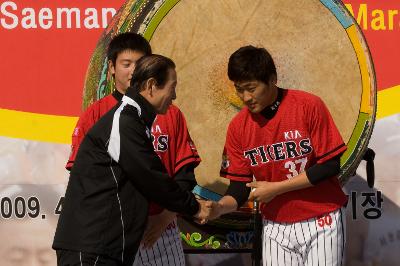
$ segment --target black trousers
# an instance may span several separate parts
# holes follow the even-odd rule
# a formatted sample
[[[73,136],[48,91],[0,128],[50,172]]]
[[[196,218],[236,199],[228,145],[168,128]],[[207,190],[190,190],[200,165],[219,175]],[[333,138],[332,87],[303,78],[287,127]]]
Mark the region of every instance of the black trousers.
[[[122,266],[123,264],[109,257],[95,254],[81,252],[77,251],[63,250],[56,250],[57,260],[57,266]]]

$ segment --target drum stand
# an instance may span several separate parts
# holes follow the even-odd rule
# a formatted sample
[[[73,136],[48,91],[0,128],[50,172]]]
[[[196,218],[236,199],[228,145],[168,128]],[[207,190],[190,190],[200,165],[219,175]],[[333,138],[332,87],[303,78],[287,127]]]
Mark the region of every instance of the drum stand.
[[[261,265],[262,253],[262,228],[263,230],[262,218],[261,214],[259,210],[259,202],[255,201],[254,200],[253,211],[254,227],[253,244],[253,248],[251,258],[252,256],[252,265],[255,266],[259,266]]]
[[[375,153],[372,149],[368,148],[364,154],[363,159],[364,160],[367,162],[366,165],[367,179],[368,185],[371,189],[372,188],[374,187],[375,177],[374,163]]]

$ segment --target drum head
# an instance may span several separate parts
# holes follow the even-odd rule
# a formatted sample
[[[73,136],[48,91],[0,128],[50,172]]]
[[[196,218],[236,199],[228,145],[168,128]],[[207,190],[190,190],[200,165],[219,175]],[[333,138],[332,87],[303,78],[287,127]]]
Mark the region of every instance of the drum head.
[[[202,162],[196,170],[196,176],[200,185],[207,187],[214,191],[223,192],[227,182],[218,176],[228,123],[237,112],[241,104],[235,93],[234,87],[227,77],[227,64],[229,56],[240,47],[246,45],[263,46],[270,52],[276,63],[278,75],[278,86],[308,91],[320,96],[327,105],[348,147],[348,151],[342,157],[342,182],[355,171],[370,137],[375,116],[376,88],[374,72],[368,49],[360,30],[343,6],[335,1],[322,0],[284,1],[277,0],[261,1],[248,1],[244,0],[226,1],[166,0],[141,3],[134,1],[127,1],[100,40],[88,72],[87,82],[85,90],[87,103],[108,93],[104,50],[112,36],[119,32],[130,31],[139,32],[149,39],[155,53],[162,54],[174,60],[177,66],[178,80],[176,105],[182,110],[187,120],[190,133],[198,148]],[[96,78],[102,81],[100,84],[90,85]],[[102,65],[94,71],[96,63]]]

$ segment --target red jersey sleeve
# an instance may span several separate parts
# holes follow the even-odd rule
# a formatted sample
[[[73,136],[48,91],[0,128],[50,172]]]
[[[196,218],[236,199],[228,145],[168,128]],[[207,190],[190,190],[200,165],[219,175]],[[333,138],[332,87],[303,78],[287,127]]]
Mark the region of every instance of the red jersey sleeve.
[[[71,169],[74,163],[79,147],[85,136],[88,132],[98,120],[118,103],[118,92],[109,95],[95,102],[87,108],[85,112],[81,115],[73,132],[72,137],[72,142],[70,155],[68,161],[66,165],[66,169],[69,170]]]
[[[194,163],[196,167],[201,161],[200,156],[199,156],[195,145],[190,136],[187,126],[185,118],[182,112],[177,108],[176,118],[175,139],[175,147],[170,147],[175,149],[176,157],[174,171],[176,174],[180,169],[181,167],[190,163]]]
[[[317,163],[322,163],[344,152],[347,148],[338,130],[328,109],[321,99],[315,96],[315,100],[311,102],[313,103],[311,109],[309,117],[309,121],[311,136],[311,141],[312,141]]]
[[[75,160],[79,147],[85,136],[89,130],[94,124],[96,121],[93,119],[92,110],[90,107],[89,109],[85,111],[79,119],[74,129],[72,134],[72,138],[71,149],[69,158],[65,167],[67,170],[71,170]]]
[[[249,164],[244,156],[244,152],[241,146],[240,141],[240,136],[237,129],[241,126],[237,120],[233,120],[230,124],[228,128],[226,140],[223,152],[220,172],[220,176],[233,180],[238,181],[248,182],[253,180],[253,175],[249,168]]]

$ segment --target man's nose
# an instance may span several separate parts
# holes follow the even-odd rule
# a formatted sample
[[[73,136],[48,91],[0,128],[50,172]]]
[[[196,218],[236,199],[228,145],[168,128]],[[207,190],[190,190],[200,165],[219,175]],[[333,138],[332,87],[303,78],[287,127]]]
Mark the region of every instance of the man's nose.
[[[246,91],[244,91],[243,94],[243,101],[246,102],[247,102],[251,101],[252,97],[251,93],[250,93]]]

